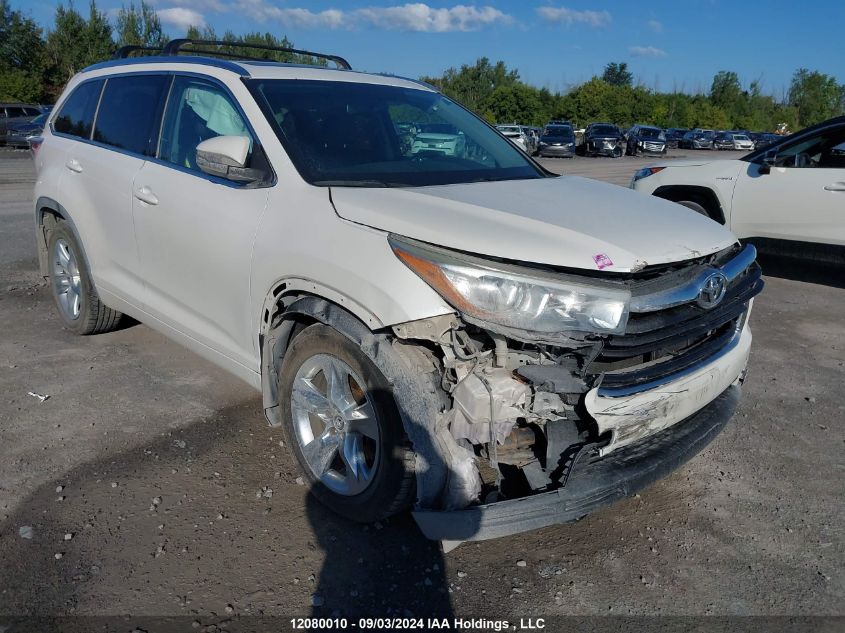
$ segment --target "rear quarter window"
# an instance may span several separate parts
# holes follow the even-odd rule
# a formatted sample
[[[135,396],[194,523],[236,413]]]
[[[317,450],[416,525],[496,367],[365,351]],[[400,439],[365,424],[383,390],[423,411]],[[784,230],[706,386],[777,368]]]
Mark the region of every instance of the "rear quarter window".
[[[169,85],[170,77],[165,75],[128,75],[128,76],[108,78],[99,107],[93,138],[95,141],[128,151],[149,156],[154,155],[158,135],[164,93]]]
[[[55,118],[53,124],[53,128],[56,132],[86,139],[90,138],[97,104],[103,84],[103,80],[95,80],[84,83],[77,87],[65,101]]]

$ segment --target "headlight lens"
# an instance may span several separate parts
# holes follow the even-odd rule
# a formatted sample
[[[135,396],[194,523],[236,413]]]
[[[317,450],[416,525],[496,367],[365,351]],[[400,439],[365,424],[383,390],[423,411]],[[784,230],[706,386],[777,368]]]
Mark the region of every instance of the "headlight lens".
[[[646,167],[635,172],[633,178],[633,182],[635,182],[659,172],[666,168],[664,167]]]
[[[441,295],[446,301],[460,312],[475,319],[516,329],[549,334],[557,333],[563,330],[611,334],[624,332],[628,317],[630,291],[624,288],[585,284],[563,278],[536,276],[524,268],[498,264],[391,237],[390,243],[397,257]]]

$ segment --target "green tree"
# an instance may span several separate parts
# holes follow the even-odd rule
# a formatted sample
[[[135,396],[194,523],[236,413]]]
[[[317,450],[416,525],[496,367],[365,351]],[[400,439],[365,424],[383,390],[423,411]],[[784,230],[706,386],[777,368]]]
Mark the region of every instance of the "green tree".
[[[800,126],[809,126],[843,113],[843,87],[838,85],[834,77],[815,71],[811,71],[805,68],[800,68],[794,73],[789,91],[788,101],[789,105],[797,109]]]
[[[633,75],[629,70],[626,62],[611,62],[606,65],[601,79],[612,86],[631,86],[633,81]]]
[[[44,45],[41,30],[33,20],[25,16],[18,10],[12,10],[7,0],[0,0],[0,100],[15,101],[39,101],[44,97],[43,72],[45,62]]]
[[[495,116],[492,101],[493,95],[498,88],[512,86],[519,82],[519,76],[517,70],[509,70],[502,60],[493,65],[488,58],[484,57],[477,60],[473,66],[463,65],[460,69],[448,68],[441,78],[424,77],[421,79],[438,87],[448,96],[460,102],[467,107],[486,116]]]
[[[76,73],[88,65],[108,59],[114,51],[115,45],[111,37],[112,29],[104,13],[99,11],[94,0],[89,4],[89,16],[87,20],[69,3],[67,8],[61,3],[57,6],[53,28],[47,36],[46,48],[49,66],[47,72],[49,82],[59,89]]]
[[[154,8],[145,1],[141,0],[140,5],[137,9],[133,1],[128,8],[122,5],[116,20],[115,39],[118,46],[130,45],[152,47],[162,47],[169,39],[163,31],[161,22]]]

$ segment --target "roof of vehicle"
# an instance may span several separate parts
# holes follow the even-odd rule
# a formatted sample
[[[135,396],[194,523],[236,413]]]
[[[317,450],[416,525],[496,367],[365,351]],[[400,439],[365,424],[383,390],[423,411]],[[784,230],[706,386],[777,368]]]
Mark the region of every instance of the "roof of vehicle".
[[[144,71],[152,70],[151,66],[164,66],[155,70],[184,70],[196,72],[198,67],[203,66],[227,70],[240,77],[255,79],[299,79],[379,84],[436,91],[434,87],[421,81],[389,75],[369,73],[344,69],[337,69],[319,66],[268,61],[218,59],[213,57],[195,56],[161,56],[115,59],[95,64],[83,69],[83,73],[113,68],[117,72],[124,72],[133,70]]]

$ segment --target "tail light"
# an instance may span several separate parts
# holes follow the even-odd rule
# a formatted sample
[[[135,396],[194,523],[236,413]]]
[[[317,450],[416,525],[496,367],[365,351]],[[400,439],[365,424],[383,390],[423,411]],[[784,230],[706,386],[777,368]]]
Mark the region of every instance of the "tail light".
[[[45,139],[41,136],[30,137],[29,142],[30,148],[34,157],[36,157],[39,150],[44,140]]]

